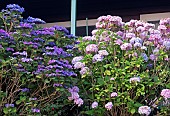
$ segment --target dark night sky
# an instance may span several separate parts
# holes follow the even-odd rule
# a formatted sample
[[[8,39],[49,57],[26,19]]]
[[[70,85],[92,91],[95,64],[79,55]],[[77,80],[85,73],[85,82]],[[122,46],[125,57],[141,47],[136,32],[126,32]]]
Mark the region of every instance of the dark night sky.
[[[77,0],[77,18],[80,19],[85,19],[86,17],[91,18],[96,18],[100,16],[101,15],[105,15],[109,14],[114,15],[125,16],[123,15],[129,16],[134,15],[138,15],[142,13],[166,12],[169,11],[170,13],[170,0]],[[5,8],[7,4],[13,3],[18,4],[26,9],[23,15],[25,18],[29,16],[40,18],[48,22],[65,21],[70,19],[71,0],[0,0],[0,9],[1,9]]]

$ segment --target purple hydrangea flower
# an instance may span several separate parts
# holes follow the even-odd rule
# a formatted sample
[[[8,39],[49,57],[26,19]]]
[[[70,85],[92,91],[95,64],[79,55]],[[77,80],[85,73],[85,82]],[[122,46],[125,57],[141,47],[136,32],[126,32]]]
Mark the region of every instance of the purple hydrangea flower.
[[[108,102],[105,106],[105,107],[107,110],[111,110],[113,106],[112,102]]]
[[[79,99],[75,99],[74,102],[74,103],[78,105],[79,108],[82,104],[83,105],[84,102],[83,101],[81,98],[77,98]]]
[[[72,34],[68,35],[65,34],[66,37],[71,38],[78,38]]]
[[[98,102],[93,102],[92,104],[92,108],[97,108],[98,106]]]
[[[33,113],[40,113],[40,109],[36,108],[33,108],[31,109]]]
[[[68,45],[64,47],[67,49],[73,49],[74,46],[72,45]]]
[[[59,83],[55,83],[54,82],[53,87],[62,87],[63,85]]]
[[[44,39],[40,38],[34,38],[34,41],[42,42],[46,41]]]
[[[30,101],[36,101],[38,99],[36,98],[29,98]]]
[[[9,38],[9,35],[5,30],[1,29],[0,30],[0,37]]]
[[[9,47],[5,49],[8,51],[14,52],[13,51],[15,50],[13,48],[9,48]]]
[[[27,52],[25,51],[21,52],[16,52],[12,54],[15,55],[27,56]]]
[[[29,89],[28,88],[24,88],[20,90],[23,92],[29,92]]]
[[[7,108],[10,107],[14,107],[14,104],[5,104],[6,109]]]
[[[151,53],[150,58],[152,61],[156,60],[157,57],[153,54],[152,55]]]
[[[20,23],[20,27],[23,28],[29,29],[33,28],[31,24],[27,23]]]
[[[34,61],[30,58],[21,58],[21,61],[24,62],[29,62]]]
[[[1,44],[0,47],[1,50],[3,48]]]

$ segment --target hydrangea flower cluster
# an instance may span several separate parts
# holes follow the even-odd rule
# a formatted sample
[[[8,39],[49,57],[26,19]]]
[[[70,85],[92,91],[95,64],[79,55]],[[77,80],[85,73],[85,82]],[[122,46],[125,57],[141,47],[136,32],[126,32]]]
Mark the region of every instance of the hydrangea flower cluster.
[[[102,16],[97,19],[98,21],[96,24],[96,28],[103,28],[101,29],[105,28],[103,29],[109,29],[117,27],[121,27],[123,24],[121,17],[117,16],[114,16],[108,15],[106,16]]]
[[[151,112],[151,108],[147,106],[141,106],[141,108],[140,106],[138,110],[139,114],[140,114],[144,115],[149,116],[149,115]]]
[[[97,108],[98,106],[98,102],[93,102],[92,104],[92,108]]]
[[[105,107],[107,110],[111,110],[113,106],[113,103],[112,102],[108,102],[105,106]]]
[[[24,8],[19,6],[20,5],[14,4],[10,4],[6,6],[6,9],[10,9],[8,10],[17,12],[22,13],[24,12]]]
[[[73,87],[68,89],[68,90],[71,94],[71,96],[67,98],[70,100],[74,100],[74,103],[80,107],[82,104],[83,106],[83,101],[80,97],[78,93],[79,92],[79,88],[76,86]]]
[[[163,89],[161,92],[161,96],[165,98],[165,99],[170,98],[170,89]]]

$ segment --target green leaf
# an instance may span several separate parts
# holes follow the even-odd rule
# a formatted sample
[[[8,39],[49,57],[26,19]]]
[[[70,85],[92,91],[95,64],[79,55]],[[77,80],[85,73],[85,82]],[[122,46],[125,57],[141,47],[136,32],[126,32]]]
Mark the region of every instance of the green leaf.
[[[103,85],[104,83],[103,79],[102,78],[98,78],[97,81],[98,84]]]
[[[137,111],[135,109],[131,109],[130,113],[131,111],[131,114],[133,114]]]
[[[107,69],[104,73],[104,75],[109,75],[110,77],[111,73],[109,70],[108,71]]]
[[[41,75],[36,75],[36,78],[41,78]]]
[[[26,99],[26,96],[22,97],[23,96],[20,96],[20,100],[23,101],[27,100]]]
[[[16,102],[17,105],[21,103],[20,99],[19,101],[18,99]]]
[[[4,108],[3,111],[5,114],[8,114],[8,109],[6,108]]]

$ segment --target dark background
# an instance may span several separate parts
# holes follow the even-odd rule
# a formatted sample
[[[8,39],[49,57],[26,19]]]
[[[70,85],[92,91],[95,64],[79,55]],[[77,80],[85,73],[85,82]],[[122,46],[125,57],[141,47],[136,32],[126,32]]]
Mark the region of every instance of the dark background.
[[[125,22],[130,20],[131,19],[135,19],[139,20],[140,18],[140,14],[159,13],[166,12],[170,12],[170,0],[77,0],[77,20],[85,20],[86,18],[91,19],[97,19],[99,16],[104,15],[120,16]],[[47,23],[56,22],[66,21],[70,21],[71,13],[71,0],[0,0],[0,9],[5,9],[6,5],[11,4],[19,4],[20,6],[25,8],[25,12],[23,14],[24,18],[26,18],[29,16],[31,16],[35,18],[40,18],[47,22]],[[80,36],[78,35],[85,36],[86,34],[86,27],[77,27],[76,35]],[[89,26],[88,32],[90,36],[91,35],[91,31],[96,27],[94,26]],[[70,28],[67,29],[70,30]]]
[[[140,14],[151,13],[163,12],[167,12],[170,11],[170,0],[77,0],[77,20],[84,19],[84,21],[87,16],[89,19],[96,18],[102,15],[109,15],[107,14],[120,16],[122,17],[124,21],[128,21],[131,19],[139,19]],[[13,3],[18,4],[23,7],[25,8],[24,16],[25,18],[29,16],[40,18],[48,22],[66,21],[70,20],[71,14],[71,0],[0,0],[0,9],[1,9],[5,8],[7,4],[11,4]]]

